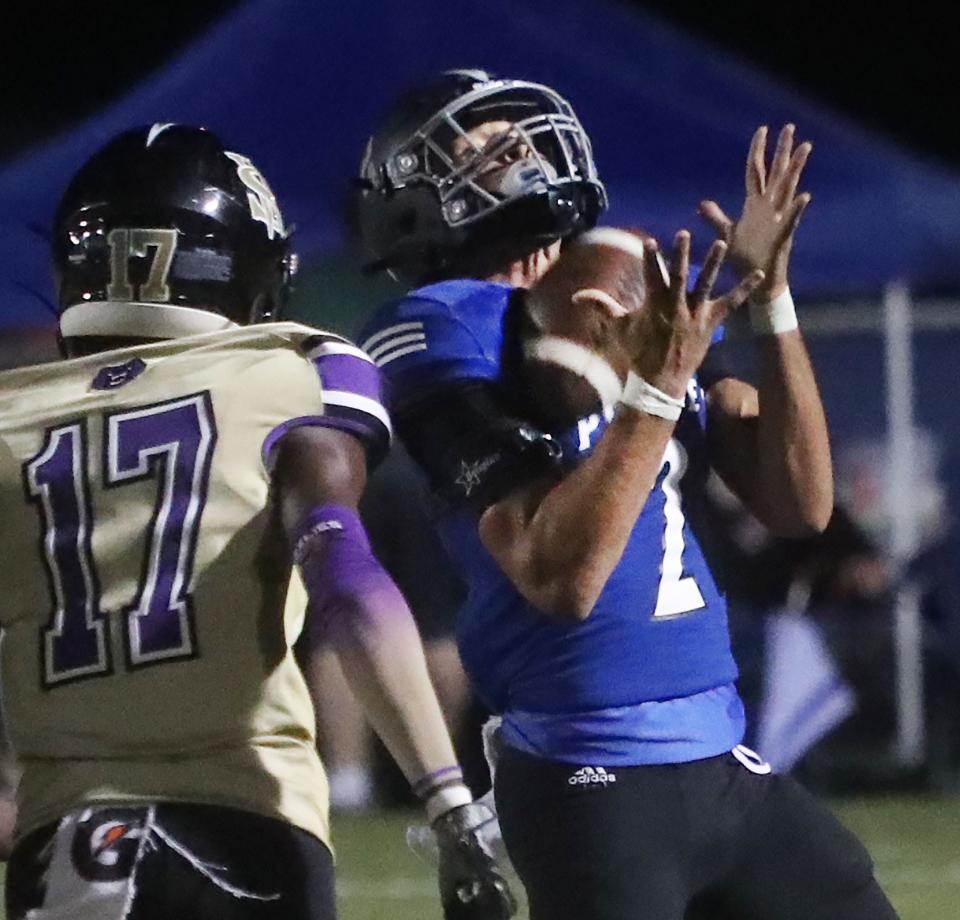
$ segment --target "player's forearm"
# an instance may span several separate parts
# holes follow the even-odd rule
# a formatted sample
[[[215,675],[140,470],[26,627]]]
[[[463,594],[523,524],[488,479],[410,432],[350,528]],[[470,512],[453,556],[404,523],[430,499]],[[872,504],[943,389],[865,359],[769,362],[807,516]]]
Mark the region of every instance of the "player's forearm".
[[[344,674],[372,726],[412,786],[431,774],[455,764],[456,758],[442,714],[428,674],[420,638],[410,612],[399,591],[387,589],[361,597],[344,597],[322,614],[324,636],[338,655]]]
[[[797,536],[825,529],[833,509],[833,478],[828,433],[824,411],[808,354],[799,330],[760,336],[758,340],[761,357],[761,377],[759,389],[758,450],[760,499],[767,508],[767,514],[781,534]]]
[[[662,465],[663,456],[675,423],[622,406],[591,455],[552,489],[526,503],[509,499],[489,509],[480,521],[481,538],[513,582],[534,606],[546,613],[574,619],[586,619],[620,559],[638,517],[645,504]]]
[[[373,555],[362,525],[353,508],[335,505],[320,506],[305,520],[295,545],[295,557],[309,596],[309,637],[326,643],[338,654],[344,674],[365,711],[368,719],[412,784],[456,765],[455,754],[428,674],[421,642],[408,606],[398,588]]]

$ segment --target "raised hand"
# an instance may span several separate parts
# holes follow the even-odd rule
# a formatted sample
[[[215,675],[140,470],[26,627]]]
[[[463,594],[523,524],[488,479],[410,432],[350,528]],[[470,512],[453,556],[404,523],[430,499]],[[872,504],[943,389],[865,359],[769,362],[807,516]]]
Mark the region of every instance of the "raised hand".
[[[634,371],[651,385],[674,397],[683,397],[690,379],[698,369],[711,343],[714,332],[731,310],[742,304],[764,279],[764,272],[759,268],[750,270],[732,290],[713,299],[712,291],[729,246],[722,240],[715,240],[711,246],[692,292],[687,290],[689,272],[690,234],[686,229],[676,234],[668,272],[659,252],[656,240],[645,240],[644,276],[646,296],[645,307],[623,318],[625,342],[632,358]]]
[[[767,127],[760,127],[753,136],[746,164],[746,195],[741,217],[735,222],[728,217],[716,202],[708,199],[700,203],[699,212],[715,229],[719,238],[729,245],[729,263],[742,278],[755,269],[762,269],[766,276],[757,290],[758,297],[766,301],[772,300],[787,288],[789,259],[796,228],[811,197],[809,193],[796,194],[801,175],[813,146],[807,141],[794,147],[794,125],[788,124],[781,129],[768,173],[766,162]]]

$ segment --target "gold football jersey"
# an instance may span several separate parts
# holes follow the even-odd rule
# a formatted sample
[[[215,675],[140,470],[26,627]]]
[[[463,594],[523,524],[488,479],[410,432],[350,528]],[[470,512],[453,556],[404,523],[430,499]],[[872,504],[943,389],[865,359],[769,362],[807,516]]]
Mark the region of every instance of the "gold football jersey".
[[[84,803],[138,804],[166,800],[224,805],[281,818],[327,841],[327,784],[315,746],[313,711],[307,688],[291,650],[303,626],[306,595],[291,571],[291,558],[270,497],[269,453],[285,431],[295,425],[327,425],[351,431],[377,452],[389,439],[389,420],[379,401],[379,376],[370,359],[343,339],[291,323],[275,323],[201,335],[0,373],[0,535],[3,698],[8,727],[22,770],[19,798],[21,835]]]

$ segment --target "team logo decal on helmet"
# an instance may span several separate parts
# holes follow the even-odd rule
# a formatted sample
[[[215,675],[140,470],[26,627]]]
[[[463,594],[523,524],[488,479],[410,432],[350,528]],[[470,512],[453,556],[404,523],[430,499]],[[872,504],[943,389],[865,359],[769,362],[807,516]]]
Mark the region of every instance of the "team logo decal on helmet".
[[[272,240],[276,236],[282,237],[286,235],[281,214],[274,195],[266,181],[247,156],[229,151],[224,151],[224,155],[236,163],[238,176],[248,190],[248,199],[251,215],[254,219],[263,222],[267,229],[268,238]]]
[[[526,81],[495,79],[482,70],[453,70],[405,94],[392,109],[380,130],[369,139],[361,167],[355,211],[362,243],[374,267],[386,268],[408,282],[458,273],[492,248],[518,256],[591,227],[606,206],[606,193],[597,173],[588,137],[567,100],[547,86]],[[472,130],[484,124],[498,129],[480,146]]]

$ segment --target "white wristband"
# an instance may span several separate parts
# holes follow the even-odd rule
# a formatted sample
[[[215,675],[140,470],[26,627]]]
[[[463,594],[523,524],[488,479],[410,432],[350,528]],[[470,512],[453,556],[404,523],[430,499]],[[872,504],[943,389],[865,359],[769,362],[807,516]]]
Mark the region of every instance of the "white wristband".
[[[777,334],[790,331],[798,328],[798,324],[794,302],[788,287],[772,301],[765,303],[750,301],[749,308],[751,326],[755,334],[762,335]]]
[[[671,396],[650,384],[633,371],[629,371],[620,400],[621,404],[645,413],[672,421],[678,420],[685,404],[685,399]]]
[[[454,808],[473,802],[473,797],[469,789],[461,783],[445,786],[430,795],[424,802],[428,823],[432,824],[436,819]]]

